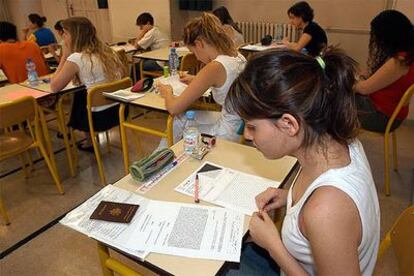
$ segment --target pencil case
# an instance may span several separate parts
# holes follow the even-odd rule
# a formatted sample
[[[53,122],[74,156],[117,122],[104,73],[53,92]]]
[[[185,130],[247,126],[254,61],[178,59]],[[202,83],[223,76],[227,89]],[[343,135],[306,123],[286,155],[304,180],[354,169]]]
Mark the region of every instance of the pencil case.
[[[174,160],[174,153],[171,149],[167,148],[153,153],[150,155],[132,163],[129,168],[130,173],[133,178],[134,179],[141,182],[146,180],[152,175],[158,172]]]

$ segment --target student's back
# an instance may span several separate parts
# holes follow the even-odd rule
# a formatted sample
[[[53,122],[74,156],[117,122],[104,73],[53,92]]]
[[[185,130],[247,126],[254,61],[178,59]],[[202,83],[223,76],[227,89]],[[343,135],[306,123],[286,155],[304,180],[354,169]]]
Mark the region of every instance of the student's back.
[[[56,39],[52,31],[48,28],[42,27],[33,32],[32,36],[28,38],[30,39],[29,40],[35,41],[39,46],[46,46],[48,45],[57,43]]]
[[[27,59],[32,59],[36,66],[36,70],[39,76],[45,75],[49,73],[49,72],[40,49],[34,42],[28,41],[18,41],[9,43],[8,42],[0,43],[0,67],[4,72],[8,79],[10,83],[17,83],[22,82],[27,79],[27,74],[25,64]]]

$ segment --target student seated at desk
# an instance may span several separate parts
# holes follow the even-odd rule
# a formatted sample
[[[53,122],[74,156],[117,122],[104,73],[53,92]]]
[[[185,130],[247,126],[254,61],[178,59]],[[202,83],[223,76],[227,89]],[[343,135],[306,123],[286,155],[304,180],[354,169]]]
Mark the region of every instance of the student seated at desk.
[[[65,45],[59,66],[54,76],[51,81],[51,89],[56,92],[64,88],[70,81],[74,80],[77,84],[81,84],[85,85],[87,89],[94,85],[121,79],[122,77],[126,75],[125,68],[116,53],[98,39],[94,25],[86,17],[72,17],[62,21],[63,31],[64,29],[63,37]],[[81,131],[89,132],[88,120],[86,106],[87,91],[84,91],[75,93],[69,122],[68,126]],[[96,111],[93,112],[94,120],[93,118],[95,131],[103,131],[119,124],[118,109],[118,105],[116,104],[101,107]],[[90,139],[85,143],[80,145],[79,149],[87,151],[94,151]],[[88,134],[86,138],[90,138]]]
[[[371,33],[369,47],[369,57],[368,64],[370,76],[365,80],[360,80],[355,86],[357,107],[359,111],[359,118],[363,128],[372,131],[384,133],[389,119],[406,91],[414,82],[414,27],[408,18],[400,12],[395,10],[388,10],[382,12],[371,21]],[[402,108],[392,125],[391,131],[400,126],[402,122],[408,115],[409,107],[407,106]]]
[[[287,47],[296,51],[302,51],[312,56],[318,56],[321,52],[327,45],[327,37],[325,32],[317,23],[313,21],[314,15],[313,10],[307,2],[303,1],[295,4],[289,8],[288,13],[289,18],[291,24],[298,28],[303,29],[303,32],[298,42],[289,42],[286,38],[282,41]]]
[[[0,21],[0,69],[2,69],[7,77],[10,83],[19,83],[25,81],[27,77],[26,63],[27,59],[31,59],[36,65],[36,70],[39,76],[47,75],[49,71],[47,67],[42,53],[39,47],[36,43],[29,41],[18,41],[17,36],[17,30],[14,24],[4,21]]]
[[[358,121],[353,89],[356,62],[338,51],[328,50],[323,58],[315,58],[293,51],[281,51],[273,50],[254,55],[232,86],[226,100],[226,108],[240,115],[246,122],[245,135],[268,159],[277,159],[287,155],[296,157],[302,169],[298,177],[289,190],[270,188],[257,196],[256,201],[259,212],[252,215],[249,228],[254,243],[249,243],[242,253],[240,267],[231,269],[227,275],[275,275],[279,273],[277,266],[287,275],[372,275],[376,261],[380,235],[380,214],[377,194],[369,163],[361,143],[356,139]],[[287,208],[280,235],[268,212],[283,206]]]
[[[136,24],[139,28],[140,31],[135,41],[135,48],[143,50],[156,50],[161,48],[168,47],[169,43],[169,39],[167,37],[158,27],[154,25],[154,19],[150,13],[143,13],[138,16],[136,20]],[[144,71],[162,71],[163,69],[161,65],[155,61],[151,60],[145,60],[143,65]],[[137,67],[138,78],[139,80],[139,63]]]
[[[40,47],[43,46],[47,46],[51,44],[55,44],[56,43],[56,39],[53,33],[49,28],[43,27],[47,19],[37,14],[29,14],[28,18],[29,20],[29,24],[27,28],[23,29],[24,37],[25,40],[32,41],[36,42]]]
[[[235,23],[226,7],[222,6],[218,8],[216,8],[213,12],[213,14],[218,17],[222,24],[228,35],[232,38],[236,48],[237,48],[245,43],[243,35],[241,31]]]
[[[60,61],[61,56],[62,52],[62,48],[64,47],[63,33],[63,29],[62,24],[61,24],[63,20],[60,20],[55,23],[54,28],[58,35],[60,40],[57,44],[50,44],[48,47],[49,52],[51,53],[57,62],[58,64]],[[60,53],[57,52],[57,51],[60,47]]]
[[[233,81],[245,67],[246,60],[236,49],[232,40],[226,33],[217,17],[205,12],[202,16],[192,20],[187,24],[184,30],[184,42],[197,59],[206,64],[196,76],[185,74],[180,80],[188,84],[188,86],[179,97],[174,97],[171,86],[159,84],[158,88],[161,94],[165,99],[165,104],[167,109],[170,113],[175,115],[173,128],[174,136],[174,143],[178,142],[182,137],[184,126],[186,119],[183,113],[191,104],[197,100],[211,87],[212,89],[212,95],[216,103],[223,105],[229,89]],[[240,138],[237,132],[242,122],[240,117],[223,109],[221,112],[205,111],[197,111],[195,118],[200,132],[217,136],[229,140],[237,141]],[[160,147],[166,147],[166,142],[164,138],[161,142]]]

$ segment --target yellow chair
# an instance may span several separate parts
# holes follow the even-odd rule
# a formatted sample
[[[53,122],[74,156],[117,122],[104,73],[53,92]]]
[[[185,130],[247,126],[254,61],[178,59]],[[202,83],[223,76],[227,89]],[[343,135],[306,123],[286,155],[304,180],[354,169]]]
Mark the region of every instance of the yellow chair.
[[[202,64],[196,57],[193,53],[189,53],[182,57],[179,71],[187,71],[191,74],[195,75],[199,72],[202,67]]]
[[[390,167],[389,152],[389,148],[390,132],[392,136],[393,152],[393,159],[394,171],[398,171],[397,148],[397,143],[396,130],[391,132],[391,127],[402,107],[408,106],[410,102],[411,97],[413,96],[414,90],[414,83],[407,90],[404,94],[399,103],[395,109],[387,124],[386,129],[384,135],[384,163],[385,169],[384,173],[385,183],[385,193],[388,197],[390,194]]]
[[[106,181],[104,173],[102,160],[100,155],[100,151],[97,139],[97,134],[94,129],[93,123],[92,110],[93,107],[97,107],[114,103],[114,102],[104,97],[102,93],[105,92],[113,92],[121,89],[125,89],[131,87],[132,83],[131,79],[128,77],[123,79],[109,83],[98,85],[93,87],[89,89],[87,97],[87,107],[88,119],[90,134],[96,158],[101,182],[102,185],[106,185]],[[109,150],[109,136],[106,131],[107,144]]]
[[[141,60],[140,63],[140,79],[142,79],[146,76],[157,77],[159,77],[163,75],[163,72],[161,71],[145,71],[144,68],[144,61],[146,60]]]
[[[397,258],[398,266],[400,275],[414,275],[414,208],[414,204],[403,211],[389,231],[386,235],[383,241],[381,242],[378,255],[378,259],[382,257],[391,245]]]
[[[64,195],[64,190],[56,170],[56,166],[50,158],[42,142],[42,138],[41,125],[40,116],[39,114],[41,111],[33,97],[26,96],[14,101],[7,102],[0,105],[0,129],[9,129],[0,135],[0,161],[10,157],[22,154],[33,148],[38,148],[46,163],[59,193]],[[13,130],[14,125],[21,125],[25,122],[29,126],[29,130],[34,125],[34,132],[29,135],[25,133],[23,128],[19,126],[18,130]],[[9,220],[1,198],[0,199],[0,211],[8,224]],[[25,171],[25,163],[24,166]]]
[[[114,272],[122,276],[141,276],[141,274],[137,272],[115,259],[110,256],[108,248],[103,244],[99,242],[98,243],[98,253],[101,263],[102,271],[104,276],[114,276]]]

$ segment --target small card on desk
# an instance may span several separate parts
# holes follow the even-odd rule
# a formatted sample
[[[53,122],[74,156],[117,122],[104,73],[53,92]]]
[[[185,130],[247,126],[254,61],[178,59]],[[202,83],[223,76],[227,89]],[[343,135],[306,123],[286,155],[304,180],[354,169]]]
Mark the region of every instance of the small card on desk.
[[[105,201],[101,201],[90,217],[90,219],[94,219],[108,221],[112,222],[127,223],[131,221],[139,207],[139,205],[122,203],[113,202]]]

